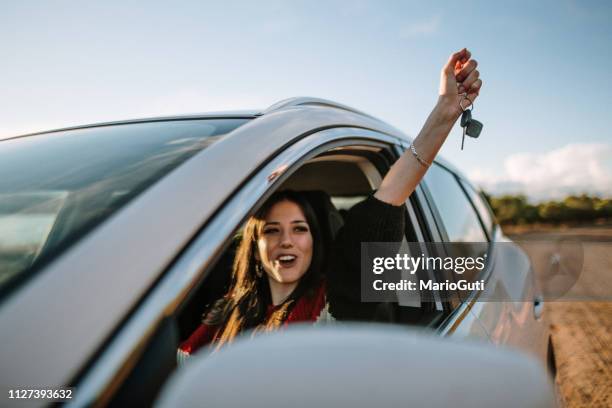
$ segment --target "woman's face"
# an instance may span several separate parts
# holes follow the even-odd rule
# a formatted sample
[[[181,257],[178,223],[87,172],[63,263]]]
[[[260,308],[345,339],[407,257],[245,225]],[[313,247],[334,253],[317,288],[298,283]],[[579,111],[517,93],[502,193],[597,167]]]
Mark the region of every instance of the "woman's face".
[[[279,283],[286,284],[297,283],[309,268],[312,259],[313,245],[313,240],[310,228],[300,207],[295,203],[285,200],[274,204],[268,212],[258,242],[258,257],[269,277]]]

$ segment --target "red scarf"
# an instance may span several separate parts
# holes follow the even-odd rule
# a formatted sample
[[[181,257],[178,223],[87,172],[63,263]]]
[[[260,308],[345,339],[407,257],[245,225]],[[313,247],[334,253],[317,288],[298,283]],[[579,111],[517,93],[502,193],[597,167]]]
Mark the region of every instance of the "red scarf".
[[[321,313],[326,303],[326,285],[323,281],[316,290],[313,296],[302,296],[296,303],[289,313],[282,325],[286,326],[293,323],[306,322],[315,322]],[[185,354],[190,355],[194,353],[199,349],[212,341],[220,328],[218,325],[207,325],[203,323],[179,346],[179,351]],[[279,306],[270,305],[268,306],[266,318],[268,318]]]

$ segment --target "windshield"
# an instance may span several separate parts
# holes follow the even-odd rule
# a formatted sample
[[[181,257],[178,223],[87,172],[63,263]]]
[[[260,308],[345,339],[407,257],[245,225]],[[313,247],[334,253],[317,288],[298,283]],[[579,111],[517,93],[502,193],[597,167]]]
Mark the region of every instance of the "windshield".
[[[89,231],[147,188],[189,158],[247,121],[249,119],[202,119],[124,124],[78,129],[13,139],[0,142],[0,244],[0,293],[6,290],[11,282],[16,282],[58,255]]]

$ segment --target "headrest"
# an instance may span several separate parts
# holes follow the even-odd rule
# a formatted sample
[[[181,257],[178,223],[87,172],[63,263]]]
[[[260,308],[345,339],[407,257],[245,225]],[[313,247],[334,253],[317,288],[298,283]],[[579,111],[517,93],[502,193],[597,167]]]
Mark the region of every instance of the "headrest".
[[[343,225],[343,218],[332,202],[330,197],[326,192],[319,190],[313,190],[309,191],[300,191],[312,207],[319,222],[324,242],[325,248],[330,248],[332,243],[336,236],[339,230]]]

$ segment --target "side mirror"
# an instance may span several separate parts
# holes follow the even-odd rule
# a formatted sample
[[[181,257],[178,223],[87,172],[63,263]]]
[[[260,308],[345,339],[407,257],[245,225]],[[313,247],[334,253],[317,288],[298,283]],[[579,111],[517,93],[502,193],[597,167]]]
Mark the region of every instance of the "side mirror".
[[[303,326],[239,341],[212,355],[195,357],[176,373],[162,391],[156,405],[161,408],[202,406],[287,407],[398,407],[402,406],[455,407],[555,407],[555,399],[550,380],[540,362],[519,352],[497,348],[487,344],[462,342],[396,326],[380,325],[347,325],[316,328]]]

